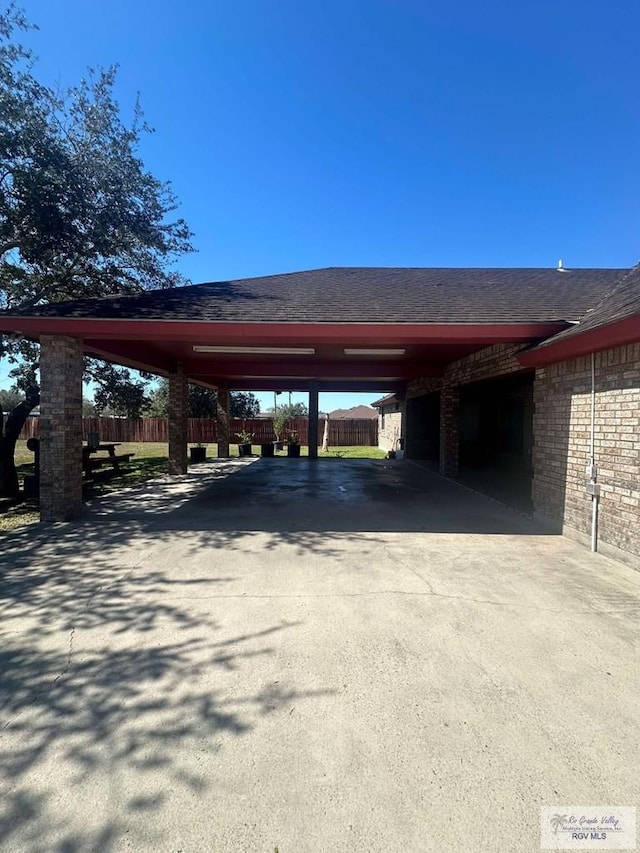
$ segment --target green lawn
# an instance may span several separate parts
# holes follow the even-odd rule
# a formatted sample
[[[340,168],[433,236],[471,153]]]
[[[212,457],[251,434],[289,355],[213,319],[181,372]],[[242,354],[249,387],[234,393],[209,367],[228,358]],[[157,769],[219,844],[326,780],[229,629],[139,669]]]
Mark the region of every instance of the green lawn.
[[[135,454],[130,464],[131,468],[139,467],[148,471],[154,467],[149,460],[161,461],[167,459],[168,453],[166,443],[135,443],[123,443],[117,448],[120,454],[131,453]],[[385,452],[375,447],[365,446],[347,446],[331,448],[325,453],[319,450],[319,458],[357,458],[380,459],[385,457]],[[26,447],[26,441],[18,441],[16,447],[15,461],[18,466],[27,465],[33,463],[33,455]],[[217,446],[214,442],[207,445],[207,458],[215,458],[217,454]],[[235,457],[238,453],[237,444],[230,444],[231,455]],[[252,445],[252,453],[259,456],[261,451],[260,445]],[[308,446],[301,446],[301,456],[308,456]],[[286,457],[286,448],[275,455]]]
[[[167,473],[167,445],[163,443],[122,443],[118,448],[118,453],[132,453],[136,455],[121,469],[122,473],[118,477],[99,476],[84,485],[84,495],[86,499],[117,491],[123,488],[142,483],[150,479]],[[37,506],[27,502],[0,511],[0,532],[14,529],[28,523],[38,521],[39,517]],[[25,472],[31,471],[34,455],[26,448],[26,441],[17,441],[15,457],[20,482]]]
[[[135,454],[128,464],[123,466],[121,475],[114,477],[107,472],[102,476],[100,471],[92,481],[85,483],[84,492],[86,499],[118,491],[123,488],[139,484],[153,478],[167,473],[167,465],[168,451],[166,443],[122,443],[118,448],[118,454],[131,453]],[[25,503],[2,510],[0,504],[0,533],[38,520],[38,511],[34,504]],[[385,457],[385,452],[374,447],[363,446],[334,447],[325,453],[319,450],[319,459],[381,459]],[[18,441],[15,456],[20,481],[23,474],[31,470],[34,455],[26,448],[26,441]],[[217,455],[217,444],[207,444],[207,459],[215,459]],[[230,450],[232,457],[238,457],[238,446],[232,443]],[[253,455],[260,455],[261,449],[260,445],[252,445]],[[275,453],[276,457],[287,458],[287,449]],[[308,447],[301,446],[301,456],[308,457]]]
[[[325,459],[337,459],[341,458],[352,459],[360,458],[365,459],[381,459],[386,457],[386,452],[381,450],[376,447],[366,446],[345,446],[332,448],[325,452],[320,449],[318,451],[318,458]],[[261,445],[252,445],[252,455],[261,455]],[[231,444],[230,451],[232,456],[238,456],[238,451],[237,445]],[[275,457],[288,457],[286,448],[275,453]],[[308,446],[301,446],[301,457],[308,457]],[[211,449],[212,445],[208,445],[208,457],[212,453]]]

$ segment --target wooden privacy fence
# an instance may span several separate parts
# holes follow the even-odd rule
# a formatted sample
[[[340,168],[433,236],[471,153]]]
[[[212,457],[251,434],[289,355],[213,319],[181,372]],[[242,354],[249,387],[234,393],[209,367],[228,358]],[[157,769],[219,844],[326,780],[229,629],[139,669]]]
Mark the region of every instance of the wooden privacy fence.
[[[167,418],[147,418],[135,419],[84,417],[83,422],[83,434],[86,440],[88,432],[98,432],[103,442],[168,442]],[[377,419],[352,419],[348,420],[330,420],[329,445],[334,447],[354,445],[377,446],[378,436]],[[253,444],[267,443],[274,440],[273,422],[271,418],[236,419],[231,419],[230,434],[232,444],[236,439],[236,433],[244,431],[254,434]],[[188,442],[193,443],[214,443],[218,440],[216,419],[192,418],[188,422]],[[308,418],[295,418],[288,421],[287,430],[297,432],[301,444],[308,445]],[[20,435],[21,440],[40,436],[40,417],[29,417]],[[321,446],[324,430],[324,420],[319,420],[317,444]]]

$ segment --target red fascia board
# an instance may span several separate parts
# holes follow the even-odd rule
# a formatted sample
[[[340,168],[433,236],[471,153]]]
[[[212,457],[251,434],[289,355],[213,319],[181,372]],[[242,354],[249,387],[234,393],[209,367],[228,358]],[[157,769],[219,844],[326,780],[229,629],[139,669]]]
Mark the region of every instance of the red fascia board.
[[[45,334],[86,338],[143,340],[186,341],[205,344],[211,340],[219,344],[232,342],[238,345],[267,345],[272,342],[311,343],[333,343],[372,345],[391,344],[419,344],[427,341],[479,343],[522,342],[552,336],[567,327],[565,322],[531,323],[415,324],[407,323],[222,323],[194,321],[95,319],[0,316],[0,332],[17,334],[37,338]]]
[[[529,350],[518,355],[518,360],[524,367],[537,367],[568,360],[599,351],[629,344],[640,342],[640,315],[635,315],[619,322],[589,330],[541,347]]]

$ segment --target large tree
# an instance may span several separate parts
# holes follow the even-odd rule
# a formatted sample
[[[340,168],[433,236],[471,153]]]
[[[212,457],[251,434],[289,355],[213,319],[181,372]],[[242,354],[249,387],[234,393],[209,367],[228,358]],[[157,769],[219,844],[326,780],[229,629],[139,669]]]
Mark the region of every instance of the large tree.
[[[148,388],[148,382],[133,379],[125,369],[111,364],[103,364],[101,381],[97,386],[94,397],[94,407],[97,415],[108,414],[135,419],[140,418],[149,401]]]
[[[150,132],[137,102],[130,123],[124,120],[114,94],[116,68],[91,70],[78,86],[61,91],[41,84],[33,74],[33,55],[15,40],[15,34],[30,28],[22,13],[12,6],[0,16],[0,309],[25,309],[55,301],[174,286],[183,282],[170,265],[179,254],[191,250],[189,229],[183,219],[171,217],[177,206],[170,185],[155,178],[145,167],[137,152],[143,135]],[[0,353],[13,363],[12,377],[27,398],[4,424],[0,416],[0,496],[18,493],[13,460],[16,438],[31,408],[39,403],[37,380],[38,349],[32,342],[0,339]],[[87,376],[112,396],[124,390],[124,399],[130,399],[134,381],[128,371],[119,371],[116,377],[92,360],[86,360]]]
[[[306,404],[302,402],[298,402],[296,403],[287,403],[277,406],[277,414],[280,415],[286,419],[301,418],[308,417],[308,408]]]
[[[188,411],[189,417],[198,418],[215,418],[217,413],[217,395],[215,391],[193,384],[188,384]],[[251,418],[257,416],[260,411],[260,402],[251,392],[241,392],[237,391],[230,394],[230,400],[231,416],[237,418]],[[144,412],[147,416],[156,417],[166,417],[168,413],[168,381],[163,379],[149,396],[149,400]]]
[[[18,391],[10,389],[0,389],[0,412],[8,412],[24,400],[24,395]]]

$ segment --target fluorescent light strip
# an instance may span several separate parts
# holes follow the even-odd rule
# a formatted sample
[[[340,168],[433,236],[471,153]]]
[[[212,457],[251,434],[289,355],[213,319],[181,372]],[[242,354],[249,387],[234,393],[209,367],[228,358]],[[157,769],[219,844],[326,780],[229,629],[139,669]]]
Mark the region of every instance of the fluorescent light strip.
[[[245,354],[268,355],[315,355],[315,348],[277,347],[264,347],[220,346],[193,345],[193,352],[208,353]]]
[[[381,356],[397,356],[405,354],[405,349],[363,349],[357,348],[355,349],[344,349],[344,354],[347,355]]]

